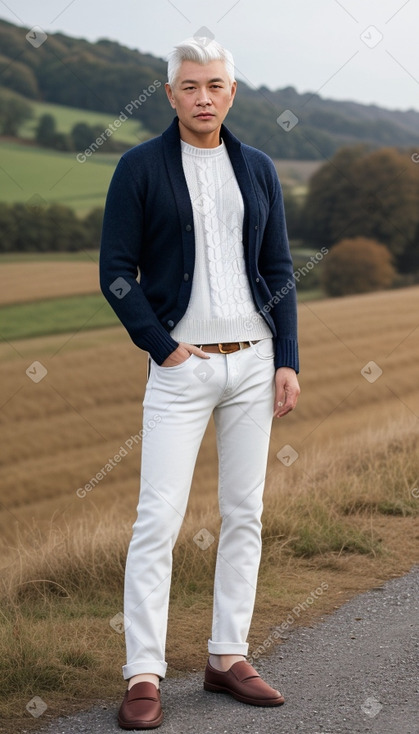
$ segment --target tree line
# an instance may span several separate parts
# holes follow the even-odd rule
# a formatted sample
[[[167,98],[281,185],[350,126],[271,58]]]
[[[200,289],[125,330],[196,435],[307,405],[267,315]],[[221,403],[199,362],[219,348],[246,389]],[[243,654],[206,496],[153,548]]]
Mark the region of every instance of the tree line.
[[[27,203],[18,203],[12,204],[0,203],[0,253],[23,252],[74,252],[84,250],[98,249],[100,242],[103,213],[103,209],[96,208],[83,218],[78,217],[71,208],[58,204],[47,205],[40,197],[35,197]]]

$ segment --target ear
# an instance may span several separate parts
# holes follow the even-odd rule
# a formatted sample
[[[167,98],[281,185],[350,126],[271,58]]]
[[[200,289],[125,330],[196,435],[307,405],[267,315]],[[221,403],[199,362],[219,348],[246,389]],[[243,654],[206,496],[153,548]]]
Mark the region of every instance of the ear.
[[[176,104],[173,95],[171,87],[168,83],[165,83],[165,88],[168,99],[170,104],[173,109],[176,109]]]
[[[232,83],[230,95],[230,101],[229,108],[231,108],[233,104],[237,89],[237,81],[233,81]]]

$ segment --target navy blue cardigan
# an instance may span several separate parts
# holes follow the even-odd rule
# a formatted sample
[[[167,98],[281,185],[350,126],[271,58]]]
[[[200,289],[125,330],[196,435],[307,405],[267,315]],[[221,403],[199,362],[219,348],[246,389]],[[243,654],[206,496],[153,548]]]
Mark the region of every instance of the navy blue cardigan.
[[[164,133],[129,150],[120,159],[110,185],[105,208],[100,256],[100,285],[104,295],[138,347],[147,351],[160,365],[178,345],[169,333],[184,315],[190,298],[194,268],[195,250],[193,212],[182,164],[179,128],[177,116]],[[272,330],[275,344],[275,367],[287,366],[298,370],[296,299],[292,262],[289,250],[281,189],[273,163],[264,153],[241,143],[223,124],[221,131],[244,201],[243,243],[248,279],[255,304]]]

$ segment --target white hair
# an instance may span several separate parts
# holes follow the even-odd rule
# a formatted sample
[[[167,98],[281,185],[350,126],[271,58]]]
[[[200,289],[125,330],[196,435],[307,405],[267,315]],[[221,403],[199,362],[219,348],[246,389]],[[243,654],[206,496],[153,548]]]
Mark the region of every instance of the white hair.
[[[179,73],[180,67],[183,61],[192,61],[204,65],[212,61],[219,60],[224,61],[229,81],[234,82],[234,61],[231,52],[221,46],[217,41],[202,37],[190,37],[179,44],[168,54],[168,82],[171,87],[176,80]]]

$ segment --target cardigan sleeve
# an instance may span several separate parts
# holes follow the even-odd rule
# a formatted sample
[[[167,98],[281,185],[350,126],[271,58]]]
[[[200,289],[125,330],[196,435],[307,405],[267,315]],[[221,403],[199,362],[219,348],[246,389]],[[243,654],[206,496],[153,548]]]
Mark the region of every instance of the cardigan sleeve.
[[[99,260],[100,286],[103,294],[128,332],[133,342],[140,348],[149,352],[153,359],[160,365],[179,345],[163,327],[151,307],[137,278],[143,231],[143,207],[140,192],[127,162],[122,157],[118,164],[111,181],[107,197],[104,216]]]
[[[297,328],[297,304],[295,283],[292,260],[289,247],[282,191],[278,177],[273,165],[270,160],[270,207],[268,219],[264,230],[262,244],[259,259],[259,268],[272,296],[270,300],[264,307],[273,319],[276,328],[275,349],[275,367],[292,367],[298,374],[299,366]]]

